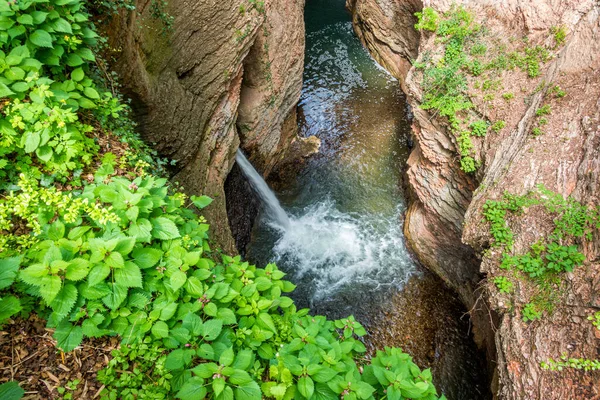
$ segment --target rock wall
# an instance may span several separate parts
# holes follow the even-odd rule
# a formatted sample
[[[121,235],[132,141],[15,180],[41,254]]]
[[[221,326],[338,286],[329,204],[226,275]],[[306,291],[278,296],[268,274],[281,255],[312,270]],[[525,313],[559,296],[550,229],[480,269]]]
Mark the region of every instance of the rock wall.
[[[161,155],[176,161],[173,171],[173,180],[180,183],[189,194],[207,194],[216,200],[203,212],[212,223],[212,237],[226,250],[235,251],[227,216],[224,183],[233,165],[236,151],[240,145],[258,169],[268,173],[295,139],[295,107],[301,91],[304,48],[303,0],[266,1],[228,0],[170,0],[165,10],[156,7],[162,3],[151,0],[137,0],[136,11],[124,13],[113,19],[107,29],[115,65],[126,94],[133,99],[132,105],[144,139],[155,147]],[[166,29],[163,12],[173,16],[172,29]]]
[[[482,207],[487,199],[499,199],[505,191],[522,195],[540,183],[564,196],[570,195],[585,204],[599,205],[598,175],[600,171],[600,94],[599,3],[592,1],[513,0],[503,1],[461,1],[488,30],[495,43],[502,43],[508,51],[523,45],[521,38],[528,37],[530,46],[541,45],[552,48],[550,27],[564,27],[567,34],[565,43],[555,51],[555,57],[543,65],[539,79],[531,79],[520,70],[504,71],[499,78],[502,92],[514,93],[514,100],[506,101],[499,95],[491,100],[478,93],[471,82],[468,91],[475,113],[492,121],[505,120],[506,127],[475,142],[476,157],[481,164],[476,174],[465,174],[460,168],[457,140],[448,127],[445,119],[419,108],[422,101],[421,73],[412,67],[405,74],[407,58],[398,56],[397,43],[404,43],[416,34],[407,16],[381,17],[386,11],[414,7],[412,1],[372,0],[348,1],[354,13],[355,28],[373,56],[401,80],[415,116],[413,127],[415,146],[408,162],[407,177],[412,194],[405,224],[406,237],[419,259],[457,291],[471,312],[476,336],[485,343],[496,370],[494,393],[501,399],[568,399],[591,398],[600,394],[600,376],[596,373],[567,371],[556,373],[542,370],[539,363],[566,353],[573,357],[597,359],[600,353],[599,332],[585,319],[600,306],[600,286],[598,257],[599,239],[585,246],[587,263],[566,276],[566,286],[560,302],[552,314],[532,323],[523,322],[521,313],[512,309],[512,305],[522,308],[528,295],[523,287],[518,287],[512,297],[501,295],[495,285],[484,278],[498,272],[498,253],[486,250],[490,244],[489,227],[482,218]],[[538,236],[550,233],[551,226],[538,215],[527,215],[515,222],[516,250],[525,252]],[[532,137],[531,130],[536,119],[535,112],[542,104],[550,104],[552,110],[542,136]],[[441,45],[431,33],[422,33],[419,37],[417,61],[439,49]],[[447,11],[454,2],[432,0],[422,2],[441,12]],[[568,93],[560,102],[547,93],[551,85],[558,85]],[[407,21],[398,26],[392,21]]]

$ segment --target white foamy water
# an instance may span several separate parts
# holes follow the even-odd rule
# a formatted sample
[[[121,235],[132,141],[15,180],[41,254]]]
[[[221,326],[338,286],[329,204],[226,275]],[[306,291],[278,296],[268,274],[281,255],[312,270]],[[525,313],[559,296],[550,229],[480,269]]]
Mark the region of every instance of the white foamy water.
[[[307,207],[297,216],[289,216],[281,206],[278,200],[267,184],[242,153],[238,150],[236,161],[260,198],[266,212],[266,223],[277,233],[278,237],[272,250],[274,261],[293,265],[296,278],[301,280],[307,276],[313,279],[313,300],[317,300],[334,292],[349,283],[359,283],[377,287],[381,285],[401,285],[409,275],[398,271],[410,271],[412,264],[402,241],[401,225],[399,220],[401,213],[400,205],[392,218],[367,215],[356,216],[338,211],[334,201],[327,199]]]
[[[306,208],[300,217],[291,217],[289,228],[281,231],[281,235],[273,249],[274,257],[276,262],[284,261],[287,265],[293,265],[297,279],[301,279],[307,275],[314,278],[314,289],[313,300],[318,300],[335,292],[346,285],[355,283],[368,284],[371,288],[386,285],[401,286],[409,275],[401,271],[411,271],[412,264],[402,241],[401,225],[399,219],[401,212],[399,207],[395,216],[391,218],[363,215],[360,218],[338,211],[333,201],[327,200]]]

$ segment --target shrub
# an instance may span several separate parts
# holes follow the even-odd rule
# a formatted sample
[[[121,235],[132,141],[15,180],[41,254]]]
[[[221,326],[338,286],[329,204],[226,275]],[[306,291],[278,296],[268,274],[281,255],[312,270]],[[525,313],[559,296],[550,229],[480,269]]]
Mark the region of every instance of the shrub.
[[[503,276],[498,276],[493,279],[494,283],[501,293],[510,293],[514,290],[513,284],[509,279]]]
[[[548,115],[551,113],[551,109],[549,104],[547,104],[543,106],[536,110],[536,116],[539,116]]]
[[[489,123],[486,121],[482,120],[478,120],[478,121],[473,122],[470,126],[473,135],[479,137],[484,137],[486,134],[489,127]]]
[[[498,132],[503,129],[506,125],[506,122],[502,120],[499,120],[495,122],[492,124],[491,128],[493,131]]]
[[[434,32],[438,29],[439,18],[440,20],[439,15],[436,10],[430,7],[425,7],[422,11],[414,14],[418,19],[418,23],[414,26],[418,30],[426,30]]]

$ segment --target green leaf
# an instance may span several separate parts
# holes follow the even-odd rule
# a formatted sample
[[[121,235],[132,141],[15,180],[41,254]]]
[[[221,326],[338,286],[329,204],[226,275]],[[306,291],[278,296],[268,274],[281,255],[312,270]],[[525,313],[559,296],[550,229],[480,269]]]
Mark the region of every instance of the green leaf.
[[[84,97],[82,97],[77,100],[77,102],[81,108],[90,109],[96,108],[96,104],[92,101]]]
[[[162,240],[167,240],[179,238],[181,236],[179,231],[175,223],[169,219],[164,217],[159,217],[151,219],[152,227],[152,237]]]
[[[121,255],[125,256],[129,254],[133,249],[135,245],[136,242],[134,237],[123,237],[125,238],[120,238],[114,250],[115,251],[119,252]]]
[[[84,92],[85,96],[91,99],[99,99],[100,97],[100,96],[96,90],[91,87],[86,87],[85,89],[84,87]]]
[[[268,329],[277,335],[277,331],[271,316],[267,313],[265,312],[261,312],[258,316],[258,320],[263,326],[263,327]]]
[[[111,292],[109,294],[102,298],[103,303],[112,310],[116,310],[123,302],[127,296],[128,292],[127,288],[117,283],[108,283],[109,287],[111,288]]]
[[[0,300],[0,323],[21,311],[22,307],[20,303],[19,299],[13,296],[6,296]]]
[[[3,98],[14,94],[14,92],[7,87],[4,83],[0,82],[0,98]]]
[[[120,253],[116,251],[111,251],[108,255],[104,261],[106,265],[107,265],[111,268],[116,269],[120,269],[124,267],[124,261],[123,257]]]
[[[211,345],[207,343],[203,343],[197,351],[197,355],[202,358],[208,360],[214,360],[215,358],[215,354],[214,350]]]
[[[203,310],[205,314],[209,316],[215,317],[217,316],[218,308],[214,303],[210,302],[207,304],[206,304]]]
[[[187,277],[186,273],[180,270],[177,270],[171,275],[170,280],[170,284],[173,291],[175,291],[182,287],[185,283],[187,279]]]
[[[44,22],[45,21],[48,14],[47,12],[39,11],[35,11],[31,12],[31,15],[35,24],[40,24]]]
[[[57,346],[66,352],[72,351],[74,349],[79,346],[82,341],[83,337],[83,329],[79,326],[75,326],[67,321],[63,321],[57,328],[53,336],[57,341]]]
[[[241,350],[237,353],[233,367],[237,369],[246,370],[251,366],[253,358],[253,354],[252,350],[246,349],[242,350]]]
[[[22,14],[17,18],[17,22],[24,25],[33,25],[34,22],[32,16],[28,14]]]
[[[260,291],[264,291],[269,289],[270,287],[271,289],[272,284],[271,280],[265,277],[257,277],[259,278],[255,279],[255,284],[257,285],[257,289]]]
[[[169,333],[169,329],[167,324],[163,321],[156,321],[152,327],[152,333],[155,337],[159,338],[163,338],[167,337]]]
[[[94,286],[99,283],[104,281],[107,278],[111,271],[109,266],[105,264],[99,264],[94,266],[89,273],[88,278],[88,282],[90,286]]]
[[[206,196],[202,195],[204,196],[191,196],[191,199],[193,203],[196,207],[200,209],[204,208],[212,203],[213,199],[209,198],[211,197]]]
[[[185,368],[186,364],[186,352],[182,349],[176,349],[167,355],[165,362],[165,368],[172,371],[181,369]]]
[[[95,57],[92,51],[92,50],[87,47],[81,47],[77,50],[77,54],[82,58],[89,61],[95,61]]]
[[[202,378],[208,379],[213,377],[212,376],[218,371],[218,366],[214,363],[204,363],[197,366],[192,370],[194,374]]]
[[[85,76],[85,74],[82,68],[77,68],[71,72],[71,79],[74,81],[78,82],[82,80]]]
[[[245,383],[239,386],[235,390],[235,400],[259,400],[263,397],[259,386],[256,382],[252,381],[252,382]]]
[[[225,384],[225,380],[222,378],[217,378],[212,380],[212,386],[214,393],[217,398],[222,393],[226,386]]]
[[[16,381],[10,381],[0,385],[0,399],[7,400],[19,400],[24,396],[25,392],[19,385]]]
[[[30,41],[37,46],[42,47],[52,48],[53,47],[52,43],[52,39],[49,33],[44,30],[40,29],[32,33],[29,38]]]
[[[65,227],[63,223],[58,219],[55,222],[50,225],[48,230],[47,233],[47,237],[51,240],[58,241],[58,240],[63,238],[65,233]]]
[[[52,28],[58,32],[60,32],[72,34],[72,30],[71,25],[69,22],[62,18],[54,19],[51,23]]]
[[[192,277],[189,277],[184,285],[186,291],[192,296],[199,297],[203,295],[203,286],[199,279],[194,276],[190,276]]]
[[[74,228],[70,230],[68,234],[68,238],[71,240],[75,240],[81,237],[92,228],[89,226],[80,226]]]
[[[311,375],[312,379],[314,379],[314,381],[319,382],[327,383],[337,375],[336,371],[332,369],[327,367],[324,367],[314,374]]]
[[[41,284],[40,289],[40,294],[47,304],[51,304],[54,299],[61,290],[62,282],[60,276],[49,275],[45,275],[40,280]]]
[[[202,333],[203,325],[201,318],[197,315],[191,312],[189,312],[183,319],[182,323],[182,327],[186,329],[191,332],[193,336],[197,336]]]
[[[38,158],[43,161],[46,162],[50,161],[54,153],[52,148],[49,146],[41,146],[43,147],[38,147],[35,152]]]
[[[232,364],[235,356],[232,346],[231,348],[226,349],[221,355],[219,359],[219,363],[223,366],[228,366]]]
[[[25,71],[21,68],[17,67],[11,67],[10,69],[5,72],[5,76],[9,79],[13,81],[16,81],[24,79],[25,75]]]
[[[68,66],[75,67],[82,65],[84,62],[82,58],[78,55],[73,53],[71,53],[67,56],[67,60],[66,62]]]
[[[135,262],[141,269],[145,269],[153,267],[161,258],[163,254],[163,251],[159,249],[146,247],[144,248],[138,248],[134,250],[132,254]]]
[[[359,381],[357,382],[353,385],[359,387],[356,391],[358,397],[365,400],[370,398],[372,394],[375,390],[372,386],[365,382]]]
[[[217,312],[217,318],[223,321],[223,324],[227,325],[231,325],[236,323],[237,322],[235,314],[231,309],[227,308],[219,308]]]
[[[30,153],[37,149],[39,145],[41,138],[40,133],[36,131],[26,131],[21,140],[21,143],[24,148],[25,152]]]
[[[15,82],[11,87],[11,88],[14,92],[21,93],[25,92],[29,89],[29,85],[25,82]]]
[[[0,259],[0,289],[6,288],[12,285],[16,278],[18,269],[20,265],[21,259],[20,257],[12,257]]]
[[[124,267],[120,269],[117,269],[114,271],[115,281],[119,283],[119,285],[126,287],[133,287],[142,288],[142,275],[140,270],[138,266],[133,262],[127,261],[129,262],[125,262]]]
[[[76,287],[72,284],[66,284],[60,291],[54,299],[50,305],[58,317],[64,317],[68,315],[71,311],[77,300],[78,296],[78,292]]]
[[[299,391],[304,397],[308,399],[313,395],[314,391],[314,383],[310,377],[300,377],[298,380],[297,386]]]
[[[177,394],[176,397],[182,400],[195,400],[202,399],[206,398],[207,391],[204,385],[204,381],[202,378],[195,376],[186,381]]]
[[[137,242],[143,242],[148,243],[151,241],[152,237],[151,233],[152,229],[152,225],[146,218],[141,218],[131,224],[128,230],[128,235],[135,237]],[[143,269],[145,267],[139,266]]]
[[[208,341],[212,341],[218,337],[222,330],[223,322],[217,319],[212,319],[205,322],[203,326],[203,335],[204,339]]]

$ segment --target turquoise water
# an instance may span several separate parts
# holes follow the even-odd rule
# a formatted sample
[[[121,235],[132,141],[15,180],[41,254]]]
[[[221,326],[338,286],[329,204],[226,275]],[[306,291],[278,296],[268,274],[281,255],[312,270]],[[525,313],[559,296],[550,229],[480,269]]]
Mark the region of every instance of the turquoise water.
[[[334,316],[344,316],[350,313],[365,317],[375,312],[389,292],[400,288],[416,270],[404,244],[401,219],[405,206],[401,185],[401,171],[408,155],[406,140],[410,131],[404,98],[397,81],[374,62],[354,34],[342,1],[308,0],[306,8],[306,49],[303,91],[299,106],[299,129],[302,136],[318,136],[322,141],[320,153],[308,161],[293,181],[280,188],[277,195],[291,222],[290,229],[279,229],[266,212],[261,216],[248,251],[249,258],[258,262],[275,261],[299,287],[294,295],[300,304]]]

